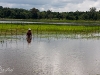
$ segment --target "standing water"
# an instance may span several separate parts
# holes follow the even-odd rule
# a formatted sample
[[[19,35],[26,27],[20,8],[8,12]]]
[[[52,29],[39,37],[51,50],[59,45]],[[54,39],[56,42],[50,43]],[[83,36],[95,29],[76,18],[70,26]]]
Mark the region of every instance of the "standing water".
[[[99,75],[100,73],[100,39],[98,38],[83,38],[78,35],[76,36],[78,37],[60,37],[62,36],[54,37],[48,37],[42,38],[34,36],[32,38],[31,43],[28,43],[26,39],[26,36],[18,35],[20,36],[5,36],[7,37],[0,36],[0,75]]]

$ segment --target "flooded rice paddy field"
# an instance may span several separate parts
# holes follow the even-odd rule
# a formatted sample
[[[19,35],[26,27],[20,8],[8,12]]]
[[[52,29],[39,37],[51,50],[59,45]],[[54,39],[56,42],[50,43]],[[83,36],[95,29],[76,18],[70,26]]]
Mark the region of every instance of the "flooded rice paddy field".
[[[5,21],[7,20],[4,20],[0,21],[0,23],[2,23],[7,24],[5,23],[10,24],[14,24],[12,23],[17,24],[50,24],[63,25],[94,25],[92,26],[96,25],[100,25],[100,23],[98,22],[91,22],[93,23],[86,21],[88,22],[78,22],[80,23],[76,22],[39,22],[35,21],[35,22],[28,21],[24,21],[18,20],[20,21],[17,20],[13,21],[15,20],[11,20]]]
[[[5,36],[0,36],[0,75],[99,75],[100,73],[100,37],[99,39],[100,34],[93,34],[86,36],[80,35],[50,35],[47,37],[46,37],[39,35],[33,35],[31,42],[32,43],[28,43],[25,35],[21,35]]]

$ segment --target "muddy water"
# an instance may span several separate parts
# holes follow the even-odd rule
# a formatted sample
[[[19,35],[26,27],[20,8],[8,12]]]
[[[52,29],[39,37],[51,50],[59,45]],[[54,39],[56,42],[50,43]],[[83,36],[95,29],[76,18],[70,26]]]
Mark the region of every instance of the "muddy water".
[[[95,75],[100,74],[100,39],[98,38],[77,38],[58,38],[52,37],[48,38],[33,37],[31,41],[31,43],[28,43],[25,36],[21,36],[21,35],[19,36],[6,36],[6,38],[0,36],[0,75]]]

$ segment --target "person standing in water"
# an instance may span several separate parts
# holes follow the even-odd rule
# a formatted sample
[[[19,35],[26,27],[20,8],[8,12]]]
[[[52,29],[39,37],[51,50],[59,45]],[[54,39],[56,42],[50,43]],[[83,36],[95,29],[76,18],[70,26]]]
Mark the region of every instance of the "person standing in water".
[[[27,42],[30,43],[32,38],[32,33],[30,28],[29,27],[27,34],[26,33],[27,37]]]

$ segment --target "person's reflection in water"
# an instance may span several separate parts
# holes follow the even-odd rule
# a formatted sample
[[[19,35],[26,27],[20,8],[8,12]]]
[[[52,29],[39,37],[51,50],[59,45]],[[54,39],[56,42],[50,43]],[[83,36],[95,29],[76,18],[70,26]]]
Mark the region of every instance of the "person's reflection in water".
[[[31,43],[32,37],[32,33],[30,28],[29,27],[27,34],[26,33],[27,38],[26,38],[28,43]]]

